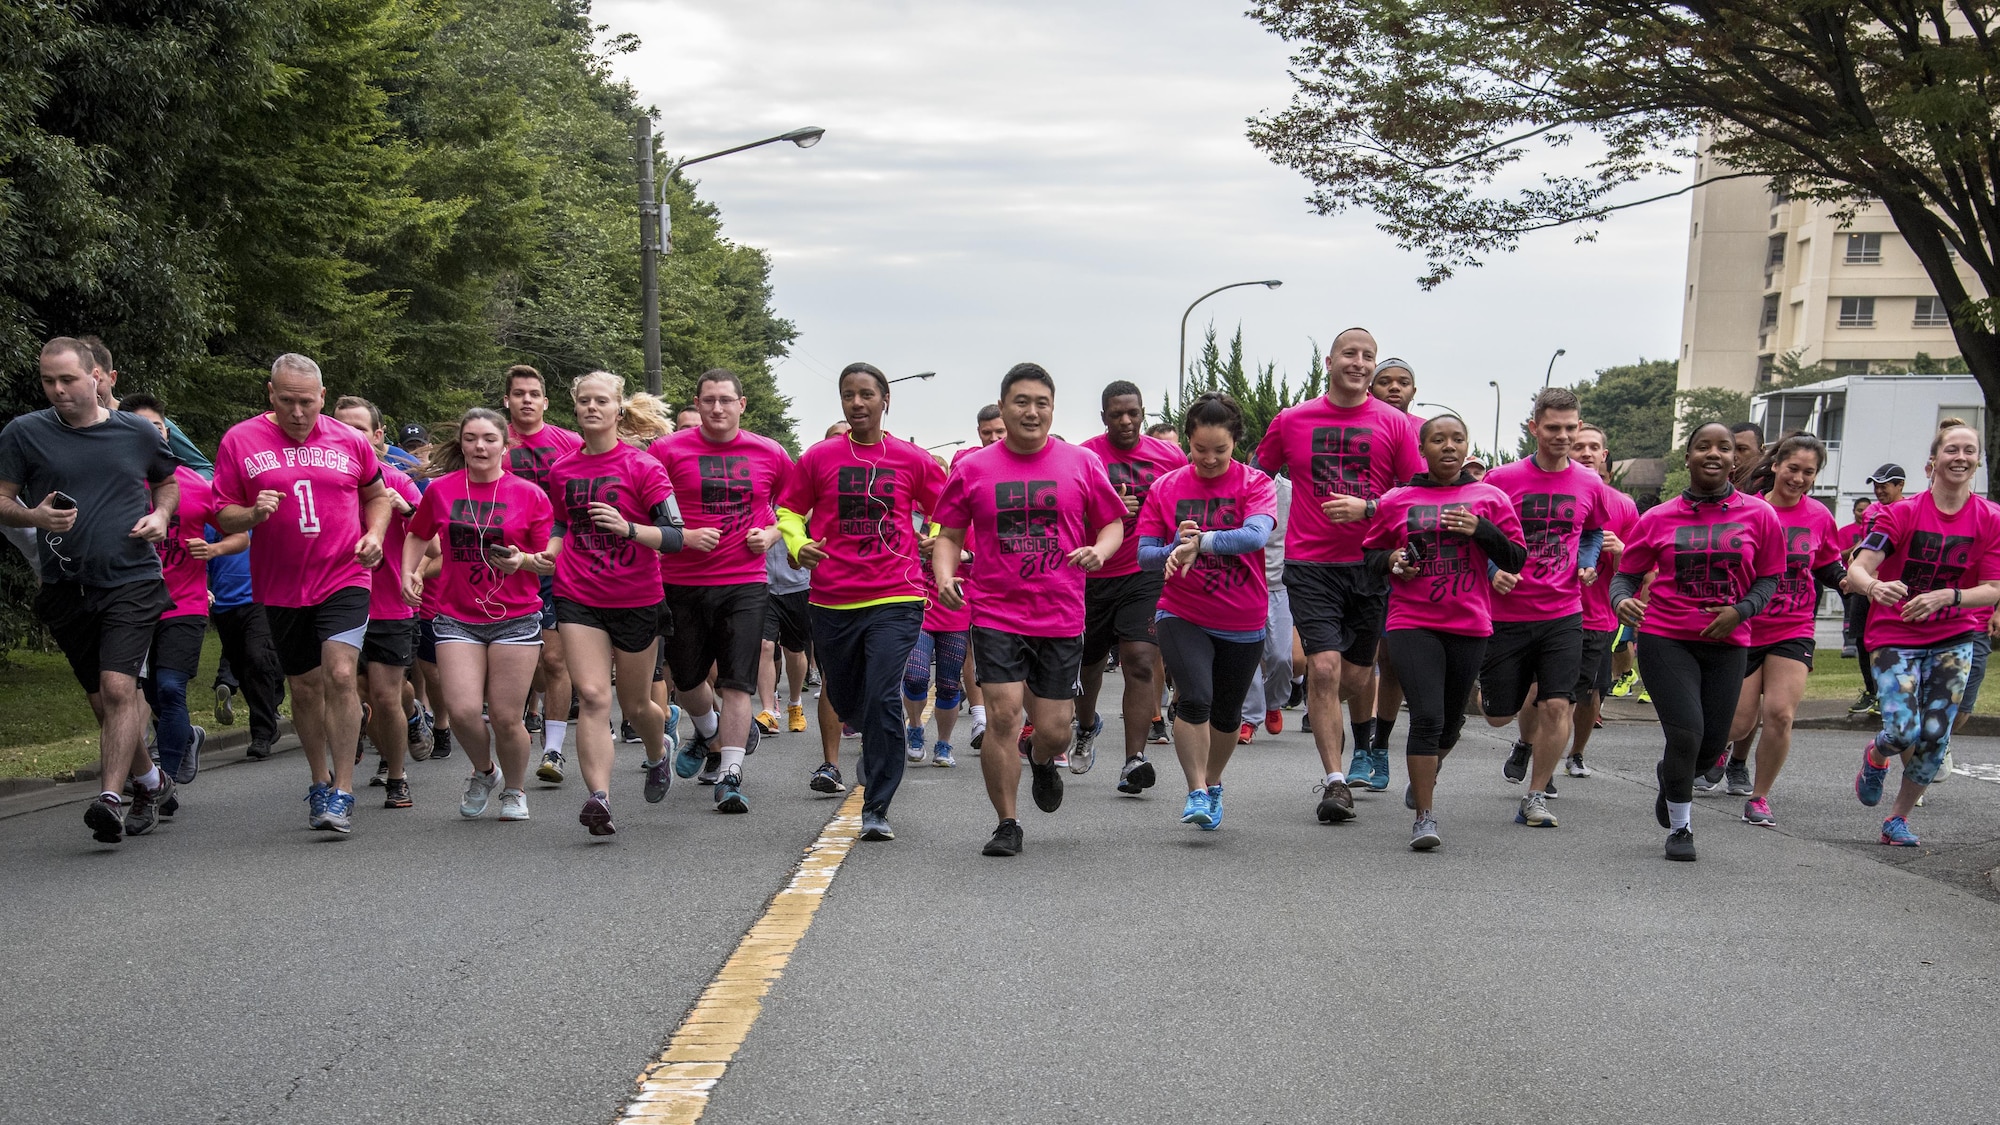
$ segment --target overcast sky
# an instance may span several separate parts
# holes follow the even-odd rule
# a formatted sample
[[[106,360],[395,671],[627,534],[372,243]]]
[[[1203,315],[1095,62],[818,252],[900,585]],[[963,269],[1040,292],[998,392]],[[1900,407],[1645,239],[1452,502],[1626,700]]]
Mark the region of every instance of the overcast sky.
[[[1136,381],[1153,407],[1175,375],[1179,318],[1190,300],[1223,283],[1277,277],[1284,287],[1234,289],[1206,301],[1188,322],[1191,353],[1211,316],[1225,339],[1241,322],[1249,360],[1273,360],[1296,381],[1306,372],[1313,338],[1324,349],[1341,328],[1360,323],[1419,371],[1419,398],[1463,411],[1483,447],[1495,417],[1489,378],[1502,383],[1510,431],[1559,346],[1558,383],[1613,364],[1673,356],[1678,346],[1689,209],[1685,197],[1618,215],[1594,244],[1550,231],[1427,294],[1414,284],[1422,261],[1397,249],[1365,213],[1319,218],[1303,202],[1310,185],[1250,147],[1244,120],[1289,101],[1286,46],[1244,15],[1242,0],[1094,0],[1090,3],[860,0],[598,0],[596,18],[644,42],[615,65],[661,113],[657,127],[670,153],[696,155],[810,124],[828,130],[818,147],[767,146],[691,169],[733,238],[770,251],[779,313],[799,326],[799,339],[775,372],[807,438],[839,416],[833,376],[848,362],[867,359],[894,377],[934,369],[938,378],[897,386],[888,427],[925,445],[971,436],[973,411],[995,397],[999,375],[1017,360],[1042,362],[1058,380],[1058,431],[1075,441],[1097,430],[1097,392],[1112,378]]]

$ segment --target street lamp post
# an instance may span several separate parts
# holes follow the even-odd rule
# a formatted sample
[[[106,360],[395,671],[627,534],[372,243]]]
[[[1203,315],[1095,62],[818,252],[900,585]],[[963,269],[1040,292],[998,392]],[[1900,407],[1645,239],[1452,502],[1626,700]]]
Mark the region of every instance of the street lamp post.
[[[1502,401],[1501,391],[1497,381],[1489,381],[1489,385],[1495,392],[1495,417],[1492,447],[1488,454],[1497,462],[1500,456],[1498,445],[1501,421]]]
[[[957,440],[940,443],[924,447],[926,451],[934,451],[946,448],[954,448],[966,444],[966,439],[959,439]]]
[[[1196,306],[1210,297],[1225,290],[1237,287],[1260,285],[1273,289],[1283,285],[1282,280],[1264,280],[1233,283],[1216,288],[1204,294],[1189,305],[1183,316],[1180,327],[1180,360],[1178,368],[1176,385],[1183,385],[1186,377],[1185,358],[1185,331],[1188,318]]]
[[[928,380],[935,376],[937,373],[933,371],[929,371],[887,380],[887,384],[893,384],[905,381],[916,380]]]
[[[824,136],[824,128],[811,126],[699,156],[670,162],[655,191],[650,118],[641,116],[637,128],[640,172],[643,328],[647,391],[656,395],[661,392],[660,307],[658,275],[658,259],[671,252],[670,205],[666,202],[668,187],[680,170],[689,166],[766,145],[788,141],[803,149],[812,147]]]
[[[1545,374],[1544,389],[1548,388],[1552,374],[1553,365],[1556,359],[1566,354],[1566,349],[1558,348],[1551,357]]]

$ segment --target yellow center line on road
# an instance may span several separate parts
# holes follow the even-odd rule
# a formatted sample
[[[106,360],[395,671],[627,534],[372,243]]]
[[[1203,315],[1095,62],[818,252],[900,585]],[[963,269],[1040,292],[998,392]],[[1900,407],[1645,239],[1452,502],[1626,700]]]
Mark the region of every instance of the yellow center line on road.
[[[761,1010],[761,1001],[787,965],[859,833],[862,791],[855,787],[809,849],[789,883],[777,893],[699,997],[658,1058],[638,1077],[638,1092],[627,1104],[617,1121],[634,1125],[691,1125],[702,1117],[711,1093],[739,1051]]]

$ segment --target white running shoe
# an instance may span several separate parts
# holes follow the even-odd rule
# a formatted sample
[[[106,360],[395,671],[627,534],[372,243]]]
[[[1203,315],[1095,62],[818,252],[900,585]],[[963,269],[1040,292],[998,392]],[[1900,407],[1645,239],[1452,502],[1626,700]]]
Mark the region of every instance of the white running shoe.
[[[524,791],[512,788],[503,790],[500,797],[498,819],[502,821],[525,821],[529,819],[529,811]]]
[[[481,816],[485,811],[493,792],[502,783],[502,777],[497,768],[486,774],[475,773],[469,777],[460,810],[462,816],[469,819]]]

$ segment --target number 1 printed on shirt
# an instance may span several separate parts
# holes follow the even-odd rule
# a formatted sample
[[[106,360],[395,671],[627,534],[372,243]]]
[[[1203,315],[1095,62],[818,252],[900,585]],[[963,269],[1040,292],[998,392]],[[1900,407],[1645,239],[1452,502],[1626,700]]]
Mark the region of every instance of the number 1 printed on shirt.
[[[309,480],[299,480],[294,483],[293,492],[300,505],[299,523],[302,534],[317,535],[321,529],[321,525],[314,500],[312,484]]]

